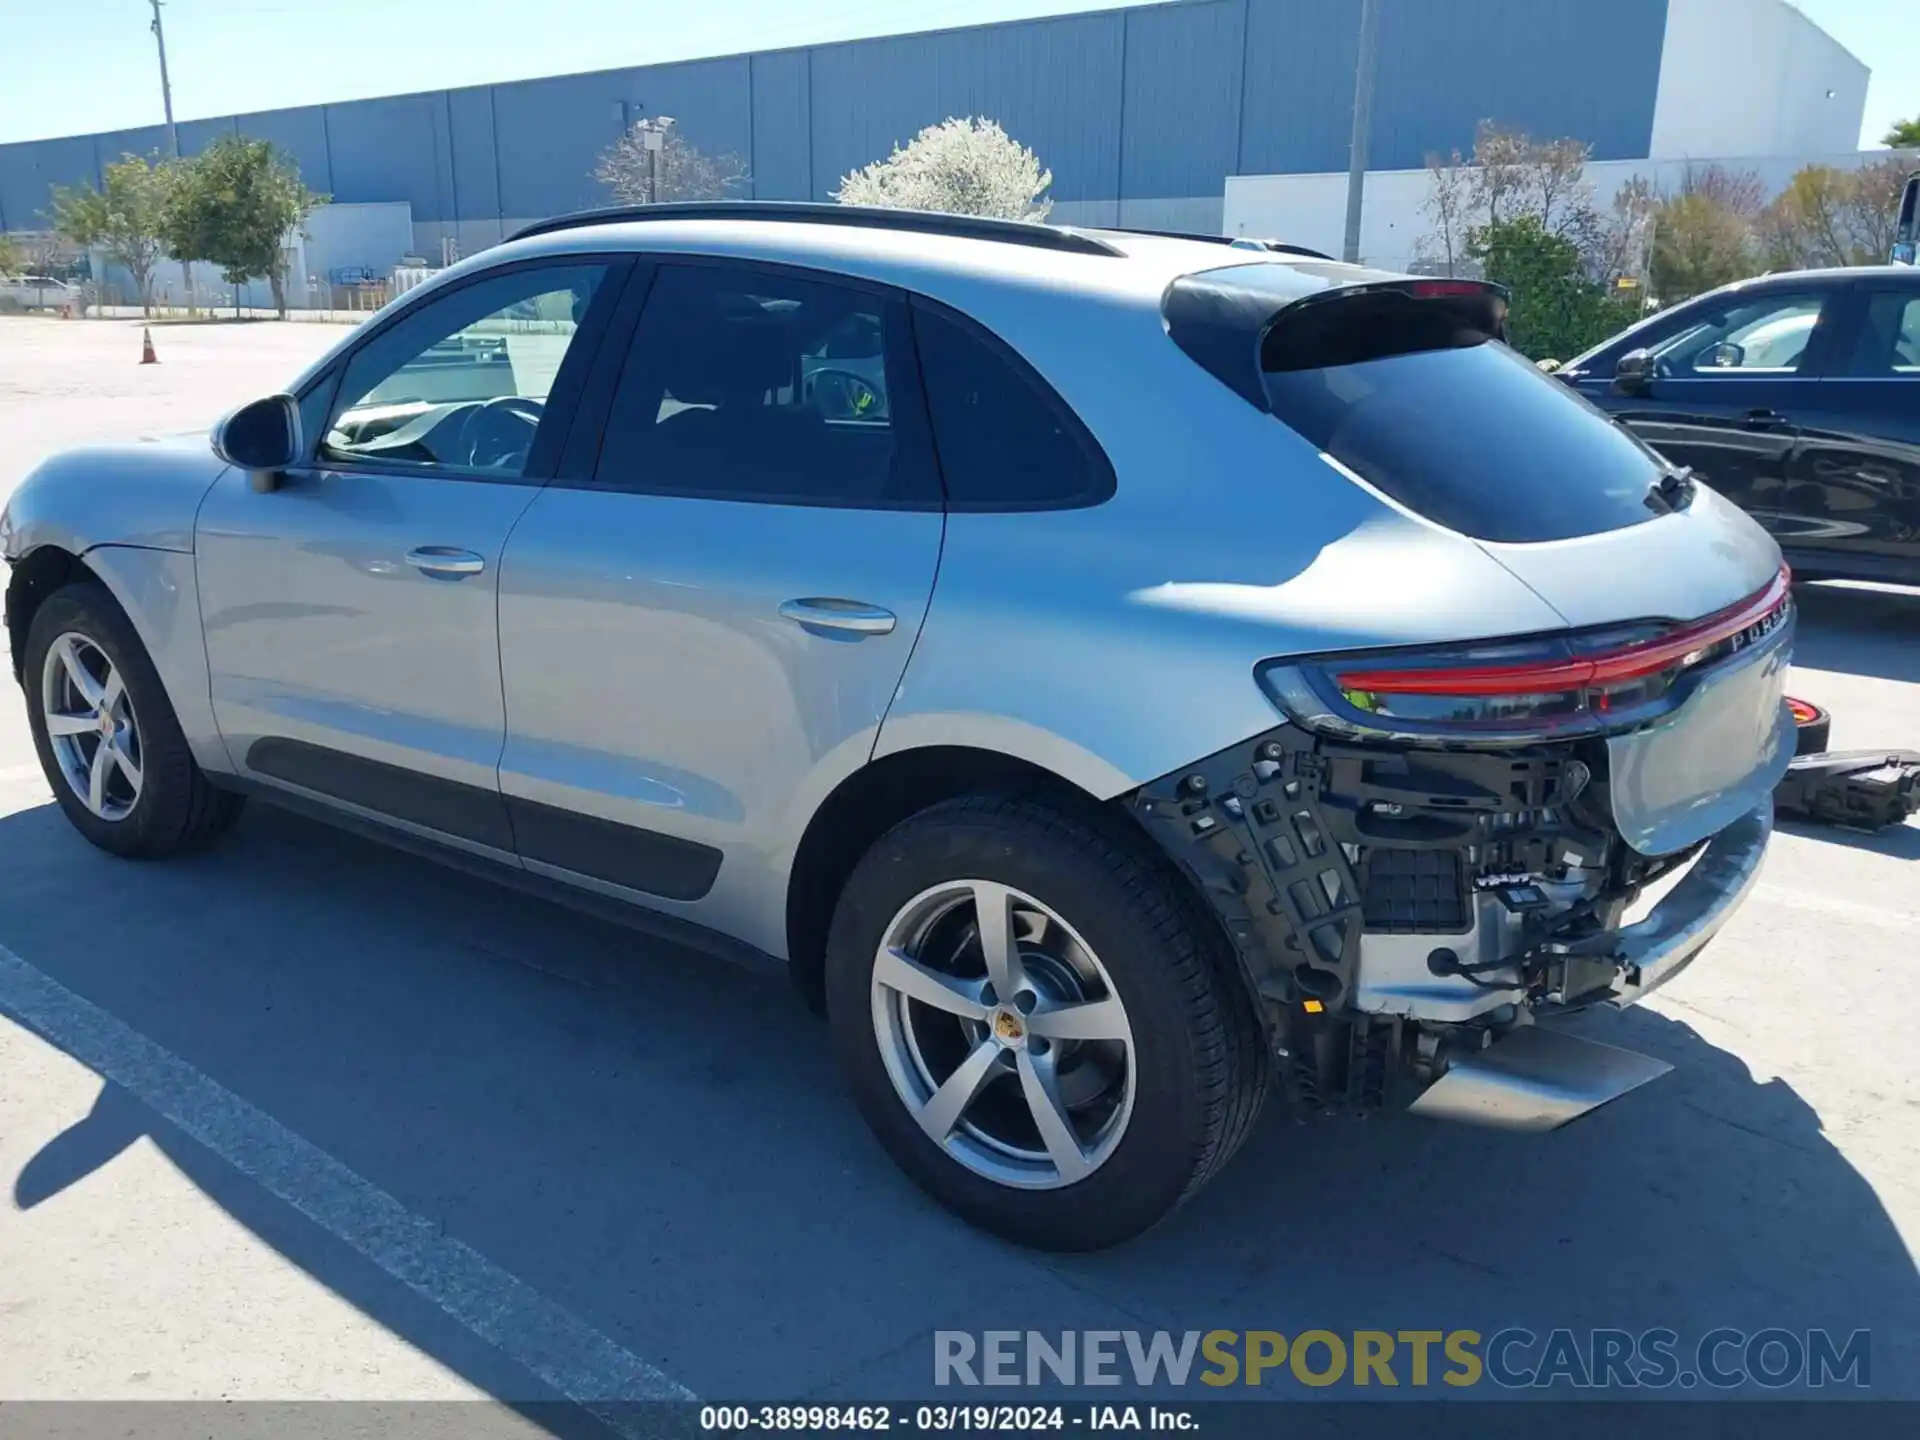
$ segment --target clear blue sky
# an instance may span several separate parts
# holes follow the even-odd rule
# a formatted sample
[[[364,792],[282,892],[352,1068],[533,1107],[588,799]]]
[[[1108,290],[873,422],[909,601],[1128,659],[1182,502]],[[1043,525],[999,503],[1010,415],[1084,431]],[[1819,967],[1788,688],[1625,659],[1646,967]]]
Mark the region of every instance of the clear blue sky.
[[[1113,0],[650,0],[170,0],[164,11],[177,117],[181,119],[999,20],[1013,17],[1108,8]],[[0,142],[158,123],[161,111],[147,0],[0,0]],[[1875,144],[1894,119],[1920,114],[1920,0],[1794,0],[1806,13],[1873,69],[1862,143]]]

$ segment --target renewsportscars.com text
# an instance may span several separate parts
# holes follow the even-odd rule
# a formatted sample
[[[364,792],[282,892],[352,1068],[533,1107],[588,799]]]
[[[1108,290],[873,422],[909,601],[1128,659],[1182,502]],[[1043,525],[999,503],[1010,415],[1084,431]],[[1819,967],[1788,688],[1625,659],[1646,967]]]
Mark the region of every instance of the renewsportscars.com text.
[[[1733,1388],[1745,1385],[1867,1388],[1871,1383],[1871,1332],[1713,1329],[1689,1341],[1672,1329],[1555,1329],[1542,1333],[1514,1326],[1487,1334],[1473,1330],[1307,1330],[1290,1336],[1276,1331],[935,1331],[934,1382],[939,1386],[1188,1386],[1231,1387],[1290,1383],[1308,1386],[1415,1386],[1606,1389]]]

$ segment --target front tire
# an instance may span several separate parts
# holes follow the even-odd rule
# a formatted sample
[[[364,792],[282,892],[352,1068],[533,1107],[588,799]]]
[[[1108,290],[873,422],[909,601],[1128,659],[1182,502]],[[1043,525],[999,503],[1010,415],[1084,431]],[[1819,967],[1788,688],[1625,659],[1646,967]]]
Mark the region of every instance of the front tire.
[[[1054,1251],[1088,1251],[1119,1243],[1151,1227],[1195,1192],[1229,1159],[1251,1130],[1266,1092],[1270,1069],[1259,1026],[1222,935],[1180,879],[1117,829],[1008,796],[977,795],[943,803],[906,820],[882,837],[860,862],[839,899],[828,941],[827,1009],[841,1066],[863,1115],[896,1162],[922,1188],[972,1223],[1018,1243]]]
[[[39,605],[29,629],[22,670],[28,713],[38,758],[56,799],[74,827],[95,846],[126,858],[157,858],[204,846],[233,826],[243,806],[243,797],[215,788],[194,760],[161,681],[134,628],[113,598],[95,582],[66,585]]]

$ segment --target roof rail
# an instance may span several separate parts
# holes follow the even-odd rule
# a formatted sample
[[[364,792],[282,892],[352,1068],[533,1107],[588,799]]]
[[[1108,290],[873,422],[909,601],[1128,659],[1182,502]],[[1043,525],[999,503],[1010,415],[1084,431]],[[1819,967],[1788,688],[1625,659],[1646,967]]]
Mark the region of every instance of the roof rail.
[[[803,202],[747,201],[693,201],[599,208],[558,216],[524,227],[508,238],[515,240],[582,227],[664,220],[746,220],[853,226],[983,239],[1079,254],[1119,257],[1125,252],[1091,234],[1079,230],[1036,223],[921,211]]]
[[[1109,233],[1185,240],[1295,255],[1307,258],[1332,261],[1334,257],[1310,248],[1277,240],[1242,237],[1233,237],[1217,234],[1154,228],[1118,226],[1099,226],[1094,228]]]

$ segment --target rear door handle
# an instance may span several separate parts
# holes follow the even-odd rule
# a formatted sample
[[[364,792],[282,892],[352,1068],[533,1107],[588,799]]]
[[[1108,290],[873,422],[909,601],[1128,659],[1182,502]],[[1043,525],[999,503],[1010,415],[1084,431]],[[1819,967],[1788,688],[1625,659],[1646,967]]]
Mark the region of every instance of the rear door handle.
[[[807,628],[831,630],[866,635],[890,634],[896,627],[896,616],[887,609],[855,601],[828,597],[810,597],[786,601],[778,607],[780,616]]]
[[[408,551],[404,557],[407,564],[427,574],[444,578],[455,578],[482,573],[485,568],[484,558],[475,552],[450,546],[422,546]]]
[[[1776,411],[1769,409],[1757,409],[1747,412],[1742,423],[1745,428],[1756,430],[1769,430],[1785,427],[1788,423],[1787,417]]]

